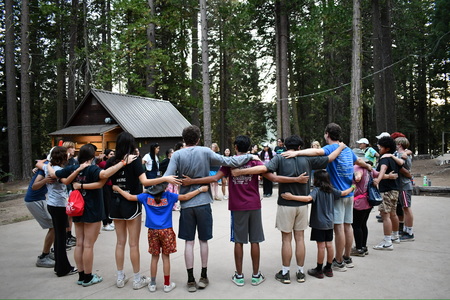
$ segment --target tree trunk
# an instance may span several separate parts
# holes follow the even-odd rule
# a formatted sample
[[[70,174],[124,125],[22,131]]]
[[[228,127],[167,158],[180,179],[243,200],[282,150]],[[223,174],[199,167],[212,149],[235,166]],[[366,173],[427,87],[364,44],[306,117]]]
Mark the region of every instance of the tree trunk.
[[[78,0],[72,0],[70,31],[69,48],[68,81],[67,109],[67,118],[69,118],[73,113],[75,109],[75,103],[76,99],[75,92],[75,84],[76,62],[76,56],[75,51],[77,44],[77,35],[78,13]]]
[[[9,166],[9,171],[13,175],[9,177],[9,181],[12,181],[21,177],[20,150],[18,128],[17,101],[16,86],[16,79],[14,51],[15,44],[14,33],[14,25],[13,0],[5,0],[5,26],[6,30],[5,35],[5,67],[6,87],[7,109],[7,122],[8,144]]]
[[[228,97],[230,88],[228,82],[229,78],[228,73],[229,64],[228,66],[228,56],[226,47],[224,44],[225,39],[223,25],[226,21],[222,16],[220,20],[219,31],[220,48],[219,51],[219,84],[220,106],[220,135],[219,144],[224,150],[227,146],[226,145],[226,141],[228,136],[227,132],[226,119],[226,112],[228,104]]]
[[[280,97],[281,114],[282,130],[282,136],[280,136],[284,138],[291,135],[290,124],[288,93],[288,48],[289,30],[289,26],[287,10],[287,5],[285,0],[277,0],[279,3],[279,10],[275,10],[279,13],[277,17],[279,18],[279,54],[279,63],[280,71],[279,75]]]
[[[360,0],[353,0],[353,25],[352,58],[352,69],[351,92],[350,98],[351,104],[351,116],[350,139],[349,146],[353,149],[356,145],[356,141],[363,136],[362,119],[361,90],[361,68],[362,64],[361,60],[362,54],[362,46],[361,23],[361,11]]]
[[[147,58],[152,62],[151,55],[152,51],[155,49],[156,41],[155,24],[153,20],[155,13],[155,5],[154,0],[148,0],[148,3],[150,10],[151,21],[148,26],[147,31],[147,37],[148,41],[147,48]],[[156,89],[154,81],[155,73],[155,63],[151,63],[147,65],[146,80],[146,86],[147,90],[152,97],[154,97],[156,93]]]
[[[194,108],[193,108],[191,116],[191,123],[196,126],[200,127],[200,121],[198,104],[200,99],[200,95],[198,82],[200,82],[200,75],[199,60],[198,33],[198,11],[194,5],[192,7],[192,52],[191,63],[192,67],[191,72],[191,77],[190,94]]]
[[[29,41],[30,43],[29,34],[29,25],[30,21],[29,10],[29,4],[28,0],[22,0],[21,21],[21,95],[21,109],[22,131],[22,179],[31,179],[32,161],[31,124],[30,101],[30,78],[29,74],[30,64]]]
[[[84,45],[85,63],[84,84],[84,95],[85,95],[89,92],[90,88],[90,65],[89,52],[88,33],[87,12],[88,14],[87,7],[87,0],[83,0],[83,10],[84,18],[83,22],[84,28],[83,33]]]
[[[281,49],[280,48],[280,20],[278,16],[280,15],[280,2],[275,0],[275,39],[276,37],[275,44],[275,53],[276,75],[276,97],[277,121],[276,125],[277,127],[277,131],[276,133],[277,137],[282,137],[282,121],[281,98],[280,76],[280,62],[279,58]]]
[[[203,117],[204,125],[203,123],[204,135],[204,146],[210,147],[212,142],[211,125],[211,118],[210,95],[209,70],[208,43],[207,10],[207,5],[206,0],[200,0],[201,23],[202,29],[202,67],[203,97],[203,111],[204,109]]]

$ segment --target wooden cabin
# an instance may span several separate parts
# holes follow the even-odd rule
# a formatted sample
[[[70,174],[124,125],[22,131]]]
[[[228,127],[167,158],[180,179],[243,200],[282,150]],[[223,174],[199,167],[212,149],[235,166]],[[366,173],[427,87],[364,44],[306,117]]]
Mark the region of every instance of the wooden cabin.
[[[164,157],[167,149],[173,148],[176,143],[182,140],[182,130],[190,124],[178,110],[168,101],[116,93],[92,88],[88,93],[63,128],[49,134],[52,139],[52,146],[57,145],[60,140],[75,142],[77,152],[80,147],[88,143],[94,144],[97,148],[97,154],[101,153],[106,149],[115,149],[116,138],[123,131],[129,132],[136,140],[136,144],[142,157],[149,152],[151,143],[158,143],[160,147],[160,158]]]

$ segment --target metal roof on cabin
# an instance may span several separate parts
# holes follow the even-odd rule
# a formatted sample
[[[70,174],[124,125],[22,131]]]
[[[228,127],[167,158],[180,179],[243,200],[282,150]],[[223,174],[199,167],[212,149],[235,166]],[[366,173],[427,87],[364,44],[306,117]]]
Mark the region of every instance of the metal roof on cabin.
[[[159,137],[180,137],[184,128],[191,125],[178,110],[168,101],[121,94],[95,89],[91,89],[92,93],[101,103],[114,119],[123,129],[131,134],[136,138]]]
[[[62,129],[48,134],[48,135],[52,136],[67,135],[96,135],[110,131],[118,127],[118,125],[116,124],[105,124],[103,125],[93,125],[77,126],[73,126],[67,127]]]

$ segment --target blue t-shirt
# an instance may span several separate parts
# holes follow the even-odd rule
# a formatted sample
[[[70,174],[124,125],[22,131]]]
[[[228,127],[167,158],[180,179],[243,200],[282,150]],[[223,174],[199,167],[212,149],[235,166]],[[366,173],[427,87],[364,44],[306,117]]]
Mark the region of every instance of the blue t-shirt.
[[[26,203],[27,202],[31,202],[45,200],[46,198],[47,190],[47,186],[45,185],[41,187],[41,188],[37,190],[33,190],[32,187],[36,179],[39,175],[41,175],[45,178],[45,173],[43,170],[39,169],[38,170],[33,177],[30,182],[24,199]]]
[[[147,193],[144,193],[137,195],[138,201],[144,205],[146,212],[146,218],[145,227],[152,229],[165,229],[173,227],[172,222],[172,210],[173,206],[178,200],[178,194],[168,192],[164,192],[161,197],[161,202],[157,204],[153,196]]]
[[[357,158],[353,151],[346,146],[335,160],[328,164],[327,169],[328,174],[329,172],[331,182],[334,188],[338,190],[343,191],[351,187],[352,183],[353,175],[353,166]],[[330,144],[332,145],[327,145],[322,148],[327,156],[339,147],[339,144]],[[349,197],[353,196],[353,191],[350,194],[344,197]]]

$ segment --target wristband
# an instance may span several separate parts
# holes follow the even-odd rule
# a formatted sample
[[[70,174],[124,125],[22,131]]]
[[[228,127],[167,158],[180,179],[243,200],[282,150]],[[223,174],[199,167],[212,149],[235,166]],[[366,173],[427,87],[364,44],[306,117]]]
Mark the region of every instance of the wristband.
[[[81,189],[83,189],[83,183],[81,183]]]
[[[125,160],[121,160],[121,161],[125,167],[127,164]]]
[[[201,190],[201,188],[198,188],[199,193],[203,192]]]
[[[353,189],[354,191],[356,188],[356,186],[355,185],[351,185],[351,186]]]

